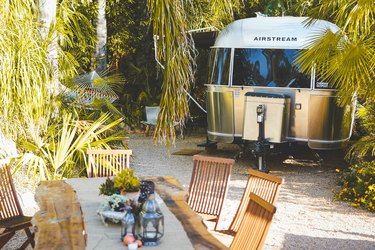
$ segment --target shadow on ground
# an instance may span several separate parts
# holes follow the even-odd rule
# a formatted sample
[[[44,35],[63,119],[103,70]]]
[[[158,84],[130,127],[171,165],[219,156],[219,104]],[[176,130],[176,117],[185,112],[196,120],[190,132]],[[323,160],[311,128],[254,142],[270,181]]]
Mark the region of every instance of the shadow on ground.
[[[358,247],[355,249],[367,250],[371,250],[375,249],[375,245],[374,242],[365,240],[359,240],[347,239],[333,238],[311,237],[302,235],[286,234],[284,243],[283,250],[296,249],[306,249],[304,250],[313,249],[325,249],[336,250],[334,249],[341,250],[352,250],[352,246],[355,245]],[[368,235],[366,236],[370,238],[374,236]]]
[[[341,169],[345,168],[349,165],[345,160],[345,152],[342,150],[314,150],[303,144],[298,144],[285,148],[281,150],[269,153],[266,157],[266,167],[271,171],[298,171],[296,172],[305,171],[310,172],[315,170],[316,172],[325,171],[333,171],[338,168]],[[243,165],[244,168],[258,168],[257,159],[255,155],[249,150],[243,151],[239,145],[233,144],[223,144],[219,143],[216,148],[207,148],[200,154],[224,157],[235,159],[238,164]]]

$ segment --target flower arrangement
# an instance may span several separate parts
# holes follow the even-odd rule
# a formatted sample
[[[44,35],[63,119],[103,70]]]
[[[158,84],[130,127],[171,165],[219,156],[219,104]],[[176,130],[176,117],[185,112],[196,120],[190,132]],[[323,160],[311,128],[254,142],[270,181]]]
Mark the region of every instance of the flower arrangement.
[[[110,207],[112,211],[124,211],[125,209],[126,204],[128,201],[129,200],[125,197],[121,195],[117,194],[112,194],[114,195],[109,196],[107,203]]]
[[[126,207],[126,204],[128,200],[127,198],[121,195],[117,194],[113,194],[113,195],[106,197],[106,199],[102,201],[97,211],[98,214],[101,218],[104,224],[107,225],[105,220],[109,220],[115,223],[119,223],[124,215],[124,211]]]
[[[115,223],[118,223],[124,215],[124,213],[130,206],[134,213],[138,214],[139,211],[138,204],[139,193],[135,194],[132,192],[138,192],[140,189],[140,179],[134,175],[134,170],[130,169],[125,169],[120,172],[112,179],[108,177],[105,182],[100,185],[99,190],[99,195],[104,195],[108,197],[104,200],[101,204],[97,212],[101,217],[104,223],[108,219]]]
[[[100,206],[97,211],[98,215],[100,215],[104,224],[107,224],[104,222],[108,219],[113,222],[116,223],[120,222],[124,215],[124,213],[130,206],[136,215],[141,211],[139,210],[137,202],[127,196],[125,196],[118,194],[113,194],[113,195],[106,197],[106,199],[105,200],[101,202]]]

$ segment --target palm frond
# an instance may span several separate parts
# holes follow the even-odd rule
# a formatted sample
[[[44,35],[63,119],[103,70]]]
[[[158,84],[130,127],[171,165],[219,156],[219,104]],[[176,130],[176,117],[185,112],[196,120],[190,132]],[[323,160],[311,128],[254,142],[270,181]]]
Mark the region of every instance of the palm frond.
[[[0,108],[0,125],[3,132],[9,137],[16,140],[25,136],[25,127],[32,119],[36,124],[40,123],[39,118],[47,114],[54,102],[49,95],[48,90],[48,84],[52,81],[53,69],[50,63],[47,59],[47,49],[48,45],[41,37],[39,31],[39,25],[35,18],[35,5],[34,1],[28,0],[21,1],[1,1],[0,8],[0,30],[1,34],[0,43],[0,95],[2,98],[2,104]]]
[[[112,89],[115,91],[120,92],[121,92],[126,82],[124,77],[123,74],[119,73],[115,73],[108,70],[99,73],[100,77],[96,80],[98,81],[94,81],[94,84],[103,84],[107,85]]]
[[[361,128],[364,130],[365,135],[353,144],[348,153],[346,157],[348,159],[357,161],[369,156],[375,157],[375,103],[372,98],[368,98],[366,102],[363,105],[359,105],[357,111],[357,118]]]
[[[43,139],[43,143],[37,144],[33,144],[29,141],[19,145],[25,152],[20,158],[16,159],[16,166],[15,171],[17,171],[23,166],[27,165],[27,173],[32,174],[35,178],[39,173],[39,178],[43,180],[46,179],[50,180],[76,176],[83,171],[86,161],[85,153],[88,148],[95,147],[106,148],[110,149],[109,142],[123,140],[125,137],[115,134],[108,136],[104,134],[122,121],[121,119],[110,122],[110,114],[103,114],[99,119],[92,123],[86,122],[87,123],[78,122],[72,114],[64,114],[61,126],[57,128],[51,128],[51,133],[47,133]]]
[[[190,84],[194,78],[194,69],[193,65],[194,51],[192,47],[191,39],[187,32],[188,28],[184,14],[184,10],[182,5],[182,1],[164,0],[149,0],[149,7],[153,24],[153,33],[158,36],[157,44],[158,48],[158,55],[165,67],[163,74],[163,80],[162,94],[160,102],[160,111],[154,136],[160,141],[166,141],[168,149],[172,140],[174,144],[175,136],[174,126],[175,122],[182,124],[185,118],[188,114],[188,110],[187,99],[183,89],[189,90]]]
[[[39,179],[42,180],[49,180],[51,179],[51,175],[49,170],[43,157],[44,156],[39,156],[32,153],[25,153],[18,159],[16,159],[16,163],[15,168],[13,171],[15,174],[21,167],[26,166],[28,166],[27,171],[28,176],[32,173],[33,178],[36,179],[36,178],[39,173]]]
[[[330,31],[324,31],[310,39],[309,49],[300,54],[296,61],[301,64],[301,69],[306,72],[310,72],[315,66],[317,77],[321,80],[329,82],[340,90],[339,94],[342,96],[342,102],[347,103],[351,101],[353,94],[358,93],[367,96],[372,96],[375,90],[370,86],[374,86],[374,64],[373,60],[375,51],[375,39],[363,36],[359,39],[352,40],[346,36],[341,32],[334,33]]]
[[[105,99],[105,104],[107,108],[111,114],[112,116],[117,117],[123,119],[125,118],[122,112],[117,109],[113,104],[106,100]]]
[[[232,20],[235,6],[239,6],[238,5],[240,1],[238,0],[213,0],[211,3],[211,13],[213,20],[216,20],[216,23],[220,23],[219,19],[220,20]]]

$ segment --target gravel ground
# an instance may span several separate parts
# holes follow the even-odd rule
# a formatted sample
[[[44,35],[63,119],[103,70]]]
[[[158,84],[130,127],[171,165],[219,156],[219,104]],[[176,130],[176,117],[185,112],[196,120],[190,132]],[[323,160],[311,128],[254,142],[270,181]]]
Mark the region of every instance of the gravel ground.
[[[337,174],[335,169],[344,167],[343,155],[338,152],[322,152],[323,161],[321,165],[311,151],[302,146],[302,150],[290,152],[293,157],[271,156],[267,162],[271,174],[282,176],[286,182],[282,185],[279,198],[276,204],[277,208],[265,245],[264,249],[359,249],[375,249],[375,214],[364,210],[351,207],[350,204],[334,200],[333,190],[337,190]],[[152,138],[134,134],[130,135],[129,146],[133,151],[132,165],[138,175],[142,176],[153,175],[173,175],[187,188],[189,184],[193,165],[191,156],[178,155],[172,153],[182,149],[202,149],[196,145],[205,142],[205,135],[193,135],[183,139],[178,139],[169,156],[165,146],[152,143]],[[247,170],[251,167],[255,167],[254,160],[251,156],[245,156],[235,163],[231,179],[229,193],[223,209],[226,219],[219,226],[225,228],[234,216],[247,180]],[[240,149],[236,146],[219,144],[218,149],[209,152],[205,151],[200,154],[234,157]],[[226,245],[231,244],[227,237],[223,238],[218,236]]]
[[[320,165],[310,150],[300,146],[299,151],[293,151],[289,157],[279,155],[271,156],[267,159],[268,167],[274,175],[282,176],[286,182],[282,185],[279,198],[276,204],[277,210],[267,237],[264,249],[362,249],[375,249],[375,214],[364,210],[351,207],[350,204],[334,200],[333,192],[337,189],[336,183],[337,177],[336,168],[342,168],[345,164],[340,153],[336,152],[327,152],[322,155],[324,160]],[[152,138],[141,134],[129,134],[129,148],[133,150],[131,165],[139,176],[156,176],[171,175],[176,177],[184,187],[188,187],[193,166],[191,156],[172,154],[182,149],[203,149],[196,146],[205,142],[205,134],[190,135],[184,139],[177,139],[175,147],[171,147],[169,155],[165,146],[153,143]],[[231,222],[240,200],[247,180],[247,169],[255,167],[254,159],[250,156],[245,155],[236,162],[233,169],[228,196],[223,209],[225,219],[218,226],[224,228]],[[239,147],[232,145],[219,144],[217,150],[204,151],[200,154],[213,155],[232,158],[238,153]],[[37,209],[30,193],[25,192],[21,194],[24,209],[26,214],[33,214]],[[21,235],[6,246],[5,249],[15,249],[16,243],[24,237]],[[214,235],[229,246],[231,238]]]

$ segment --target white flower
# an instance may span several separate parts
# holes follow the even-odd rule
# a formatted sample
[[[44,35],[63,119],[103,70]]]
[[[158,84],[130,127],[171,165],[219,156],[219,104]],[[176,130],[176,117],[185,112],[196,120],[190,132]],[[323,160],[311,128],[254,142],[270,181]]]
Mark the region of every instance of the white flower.
[[[112,194],[114,195],[108,196],[106,197],[104,201],[102,201],[97,211],[97,213],[101,218],[104,224],[107,225],[104,220],[107,218],[111,219],[112,222],[117,223],[121,220],[118,218],[122,218],[124,216],[124,212],[116,212],[115,210],[123,204],[125,204],[130,200],[132,200],[130,198],[122,195],[116,194]]]

